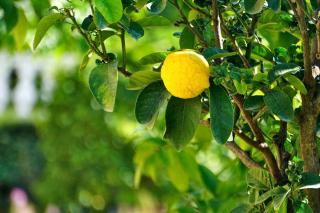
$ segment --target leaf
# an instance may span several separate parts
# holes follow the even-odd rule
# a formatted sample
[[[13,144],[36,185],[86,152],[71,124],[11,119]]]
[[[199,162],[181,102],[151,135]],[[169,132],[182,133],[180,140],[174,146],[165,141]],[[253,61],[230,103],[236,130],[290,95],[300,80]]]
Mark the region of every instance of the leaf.
[[[254,43],[253,46],[252,51],[252,55],[251,53],[252,58],[259,60],[267,61],[268,62],[273,62],[273,54],[270,49],[263,45],[258,43]]]
[[[282,187],[276,187],[272,189],[259,196],[256,201],[255,204],[256,205],[261,203],[268,199],[268,198],[273,197],[277,195],[282,194],[288,191]]]
[[[27,19],[23,10],[19,10],[19,18],[17,23],[13,30],[13,34],[15,41],[15,42],[17,49],[22,49],[22,48],[25,43],[25,39],[27,34],[28,28],[28,23]]]
[[[306,95],[307,94],[307,90],[303,82],[298,78],[293,75],[288,74],[290,75],[285,75],[284,78],[293,86],[294,86],[295,89],[299,90],[302,94]]]
[[[123,14],[123,8],[121,0],[94,0],[94,3],[96,7],[108,23],[114,23],[119,22]]]
[[[36,32],[33,43],[33,49],[36,49],[39,44],[46,33],[50,27],[59,22],[63,21],[65,18],[65,16],[59,13],[54,13],[52,14],[51,14],[42,18],[38,24],[36,31]]]
[[[209,89],[210,91],[210,121],[212,134],[216,142],[221,143],[219,144],[224,144],[228,139],[229,138],[233,128],[234,118],[234,112],[232,104],[230,98],[228,94],[224,89],[223,87],[214,85],[212,83]]]
[[[190,30],[188,27],[185,27],[182,32],[180,36],[179,45],[180,43],[180,49],[193,49],[195,44],[195,36]]]
[[[316,189],[320,188],[320,176],[317,175],[313,173],[309,172],[306,172],[302,174],[301,187],[298,188],[301,189],[308,189],[313,188],[311,189]]]
[[[262,11],[264,4],[265,0],[244,0],[244,3],[245,11],[250,14],[256,14]]]
[[[274,10],[275,11],[279,11],[281,7],[281,0],[267,0],[268,4],[268,7]]]
[[[87,31],[90,31],[93,30],[95,28],[93,26],[93,29],[92,28],[92,23],[93,25],[94,26],[93,17],[94,16],[90,15],[86,17],[81,24],[81,28]]]
[[[0,3],[0,8],[4,9],[3,10],[3,17],[1,14],[1,18],[3,18],[6,27],[6,31],[9,33],[14,27],[17,24],[18,20],[18,11],[14,4],[14,2],[10,0],[1,0]]]
[[[266,106],[270,109],[272,113],[276,114],[280,119],[284,121],[289,122],[293,119],[294,115],[293,109],[291,101],[289,97],[286,93],[282,91],[277,89],[273,89],[265,94],[264,99]]]
[[[107,63],[100,64],[93,69],[90,74],[89,79],[89,86],[92,93],[98,102],[98,103],[102,105],[105,111],[110,112],[112,112],[114,108],[117,89],[118,79],[118,71],[117,64],[118,64],[117,60],[114,60],[114,61]]]
[[[171,24],[170,20],[162,16],[149,16],[151,17],[146,17],[141,19],[137,21],[142,27],[155,27],[166,26],[171,25]]]
[[[98,29],[103,29],[107,27],[107,23],[105,19],[101,13],[100,13],[98,9],[95,9],[94,13],[93,20]]]
[[[168,54],[168,52],[154,52],[156,53],[152,53],[147,55],[143,57],[139,60],[139,63],[143,65],[152,64],[160,63],[164,61]]]
[[[250,96],[244,100],[244,108],[247,110],[252,111],[256,111],[262,108],[264,104],[263,96]]]
[[[278,190],[280,191],[276,194],[275,195],[273,199],[273,202],[274,210],[279,210],[279,208],[280,208],[282,204],[285,200],[288,194],[291,190],[289,190],[291,189],[287,190],[283,188],[282,190]]]
[[[194,98],[190,99],[180,99],[175,97],[171,97],[167,107],[165,116],[166,122],[166,128],[165,137],[172,141],[175,146],[179,149],[186,144],[191,140],[200,121],[201,106],[201,102],[199,97]]]
[[[239,206],[233,209],[232,209],[230,213],[250,213],[253,207],[254,206],[252,206],[249,204],[240,204]]]
[[[129,35],[133,38],[137,40],[142,37],[143,37],[144,33],[144,30],[141,25],[136,22],[131,21],[127,16],[123,16],[120,22],[124,30],[128,32]]]
[[[129,90],[137,90],[145,88],[146,86],[155,81],[160,80],[161,80],[160,74],[159,72],[149,71],[139,71],[141,72],[136,72],[131,75],[129,79],[129,82],[127,88]]]
[[[158,113],[160,108],[170,96],[165,87],[162,81],[157,81],[152,83],[142,90],[138,97],[136,104],[135,111],[135,115],[138,122],[142,124],[146,124],[150,122]]]
[[[172,150],[169,152],[170,156],[170,162],[167,166],[168,175],[172,183],[179,191],[184,192],[188,190],[189,186],[189,177],[185,169],[182,164],[180,159],[177,155],[177,153],[173,150]]]
[[[278,64],[274,66],[272,70],[268,73],[268,78],[270,81],[274,81],[277,77],[282,76],[289,73],[294,74],[300,71],[301,67],[295,64],[291,63],[285,63],[281,64]]]
[[[234,85],[236,89],[239,94],[244,94],[242,95],[246,94],[247,90],[247,85],[242,79],[240,82],[237,80],[233,80]]]
[[[294,207],[295,213],[313,213],[313,212],[310,206],[305,202],[299,201],[301,200],[298,200],[294,201]]]
[[[206,59],[209,60],[220,58],[228,57],[233,56],[237,54],[236,52],[229,52],[226,50],[218,48],[207,48],[204,52],[203,54]]]
[[[247,174],[247,183],[250,187],[261,190],[269,190],[272,186],[272,180],[271,176],[266,170],[260,169],[250,169]]]
[[[147,8],[151,13],[156,14],[158,14],[162,12],[165,8],[167,3],[167,0],[152,0],[147,4]]]
[[[201,176],[203,182],[208,190],[214,195],[216,195],[217,191],[218,180],[216,176],[206,167],[202,165],[199,165],[199,169]]]
[[[92,51],[90,49],[83,57],[82,61],[80,65],[79,70],[80,72],[84,70],[87,66],[92,55]]]

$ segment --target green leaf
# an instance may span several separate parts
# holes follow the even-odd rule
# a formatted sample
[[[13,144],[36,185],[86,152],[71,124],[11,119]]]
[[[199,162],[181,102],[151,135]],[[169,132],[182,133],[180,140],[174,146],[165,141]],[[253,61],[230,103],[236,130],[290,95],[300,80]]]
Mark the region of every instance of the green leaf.
[[[98,9],[95,9],[93,18],[94,22],[98,29],[103,29],[107,27],[107,23],[105,19],[101,13],[100,13]]]
[[[295,200],[297,201],[294,201],[294,207],[295,213],[313,213],[313,212],[310,206],[305,202],[299,200]]]
[[[264,99],[264,101],[267,107],[282,120],[285,121],[289,122],[293,119],[294,115],[293,109],[291,101],[289,97],[286,93],[282,91],[277,89],[273,89],[265,94]]]
[[[10,0],[1,0],[0,3],[0,8],[2,8],[4,13],[2,18],[3,18],[6,27],[6,31],[9,32],[12,30],[17,23],[18,21],[18,11],[14,4],[14,2]]]
[[[285,75],[284,78],[293,86],[294,86],[295,89],[299,90],[302,94],[306,95],[307,94],[307,90],[305,86],[301,80],[293,75],[288,74],[290,75]]]
[[[79,70],[80,72],[84,70],[87,66],[92,55],[92,51],[90,49],[83,57],[83,58],[80,65]]]
[[[244,3],[245,11],[250,14],[256,14],[262,11],[264,4],[265,0],[244,0]]]
[[[320,188],[320,176],[319,176],[315,174],[310,172],[306,172],[302,174],[301,187],[298,189],[307,189],[309,188],[316,189]]]
[[[256,111],[260,109],[264,106],[264,103],[263,96],[250,96],[244,100],[244,108],[247,110],[252,111]]]
[[[136,118],[138,122],[142,124],[146,124],[150,122],[158,113],[160,108],[165,102],[168,98],[170,96],[165,87],[162,81],[157,81],[152,83],[142,90],[138,97],[136,104],[135,111]]]
[[[230,213],[250,213],[253,207],[254,206],[252,206],[249,204],[240,204],[239,206],[233,209],[232,209]]]
[[[199,97],[194,98],[190,99],[180,99],[175,97],[171,97],[167,107],[165,116],[166,120],[166,128],[165,137],[172,141],[175,146],[179,149],[186,144],[191,140],[200,121],[201,107],[201,101]]]
[[[270,49],[263,45],[258,43],[254,43],[253,46],[252,51],[252,55],[251,53],[252,58],[259,60],[270,62],[272,63],[273,61],[273,54]]]
[[[272,178],[270,174],[265,170],[261,169],[249,169],[247,175],[247,183],[250,187],[261,190],[269,190],[272,186]]]
[[[168,175],[172,183],[178,190],[182,192],[186,192],[188,190],[189,186],[189,177],[180,159],[177,155],[178,153],[174,151],[176,150],[172,150],[169,152],[170,156],[170,161],[169,165],[166,165],[167,171],[168,171]]]
[[[90,74],[89,79],[89,86],[92,93],[98,102],[103,106],[104,110],[108,112],[112,112],[114,108],[117,89],[118,79],[118,71],[117,64],[118,64],[117,60],[114,60],[114,61],[107,63],[100,64],[93,69]]]
[[[240,82],[237,80],[233,80],[234,85],[236,89],[239,94],[244,94],[242,95],[246,94],[247,90],[247,85],[242,79]]]
[[[287,190],[283,188],[284,189],[279,190],[277,194],[276,193],[273,199],[273,202],[274,210],[279,210],[279,209],[285,200],[288,194],[291,190],[289,190],[291,189]]]
[[[19,10],[19,17],[18,22],[14,28],[12,33],[14,37],[17,49],[22,49],[23,45],[25,44],[25,40],[27,33],[28,27],[28,23],[27,19],[23,10]]]
[[[180,36],[179,45],[180,43],[180,49],[193,49],[195,44],[195,36],[190,30],[188,27],[185,27],[182,32]]]
[[[166,8],[167,0],[152,0],[147,4],[147,8],[151,13],[155,14],[159,14],[160,13]]]
[[[228,57],[233,56],[237,54],[236,52],[229,52],[226,50],[218,48],[207,48],[204,52],[203,54],[206,59],[209,60],[220,58]]]
[[[281,0],[267,0],[268,4],[268,7],[274,10],[275,11],[279,11],[281,7]]]
[[[50,27],[59,22],[63,21],[65,18],[65,16],[59,13],[54,13],[52,14],[51,14],[42,18],[38,24],[36,31],[36,32],[33,43],[33,49],[36,49],[39,44],[46,33]]]
[[[160,74],[159,72],[149,71],[139,71],[141,72],[136,72],[131,75],[129,79],[129,82],[127,88],[129,90],[137,90],[145,88],[146,86],[155,81],[160,80],[161,80]]]
[[[144,30],[141,25],[136,22],[131,21],[127,16],[123,16],[120,22],[124,30],[128,32],[129,35],[133,38],[137,40],[142,37],[143,37],[144,33]]]
[[[146,17],[141,19],[137,21],[142,27],[155,27],[166,26],[171,25],[171,24],[170,20],[162,16],[149,16],[151,17]]]
[[[256,205],[261,203],[268,199],[268,198],[273,197],[277,195],[282,194],[288,191],[282,187],[276,187],[272,189],[259,196],[256,201],[255,204]]]
[[[216,195],[217,191],[218,180],[216,176],[206,167],[202,165],[199,165],[199,169],[201,176],[203,182],[208,190],[214,195]]]
[[[274,66],[272,70],[268,73],[268,78],[270,81],[274,81],[277,77],[282,76],[289,73],[294,74],[300,71],[301,67],[295,64],[291,63],[285,63],[281,64],[278,64]]]
[[[228,139],[229,138],[233,128],[234,118],[234,110],[230,98],[228,94],[224,89],[223,87],[214,85],[212,83],[209,89],[210,91],[210,121],[212,134],[216,142],[221,143],[219,144],[224,144]]]
[[[152,64],[160,63],[164,61],[168,54],[168,52],[154,52],[156,53],[152,53],[147,55],[143,57],[139,60],[139,63],[143,65]]]
[[[108,23],[114,23],[119,22],[123,14],[123,10],[122,1],[120,0],[94,0],[94,3],[96,7]]]

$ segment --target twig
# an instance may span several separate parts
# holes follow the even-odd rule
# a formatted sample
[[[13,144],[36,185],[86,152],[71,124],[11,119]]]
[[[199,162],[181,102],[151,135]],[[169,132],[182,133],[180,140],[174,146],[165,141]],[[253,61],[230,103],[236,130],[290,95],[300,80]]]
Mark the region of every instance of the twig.
[[[236,40],[236,39],[227,28],[224,22],[223,18],[221,18],[221,26],[222,30],[225,34],[230,40],[235,51],[237,51],[239,56],[241,59],[245,67],[248,68],[250,67],[250,63],[249,62],[243,54],[243,53]]]
[[[179,6],[177,2],[177,0],[172,0],[174,1],[170,1],[176,8],[178,11],[184,22],[191,32],[198,37],[199,40],[203,46],[208,47],[208,45],[204,38],[203,37],[200,33],[188,20]]]
[[[247,46],[245,56],[247,60],[250,60],[252,50],[252,46],[254,38],[253,38],[255,31],[255,29],[257,25],[259,17],[256,13],[255,15],[253,15],[252,21],[250,27],[248,31],[248,37],[250,40]]]
[[[285,174],[285,170],[287,167],[288,161],[290,157],[289,153],[286,152],[284,146],[285,140],[286,142],[287,132],[287,122],[283,121],[280,121],[280,128],[278,133],[274,138],[274,139],[273,143],[276,145],[278,154],[279,162],[279,167],[283,175]]]
[[[212,15],[213,29],[215,36],[215,46],[218,48],[223,49],[223,41],[221,33],[220,19],[219,14],[219,10],[217,0],[212,0]]]
[[[302,38],[303,45],[304,65],[304,77],[303,82],[307,85],[308,89],[313,88],[314,88],[315,84],[315,81],[312,75],[311,53],[309,39],[308,31],[304,16],[305,15],[304,10],[300,6],[304,4],[299,0],[288,0],[288,2],[290,6],[294,13],[294,15],[298,23],[298,24]],[[295,3],[296,1],[300,3],[296,4]]]
[[[262,169],[262,167],[256,162],[244,151],[233,141],[228,141],[225,143],[225,147],[226,147],[234,153],[241,161],[244,165],[250,169],[257,168]]]
[[[126,71],[126,49],[125,34],[125,30],[123,29],[121,29],[121,34],[120,36],[121,40],[122,56],[122,69]]]

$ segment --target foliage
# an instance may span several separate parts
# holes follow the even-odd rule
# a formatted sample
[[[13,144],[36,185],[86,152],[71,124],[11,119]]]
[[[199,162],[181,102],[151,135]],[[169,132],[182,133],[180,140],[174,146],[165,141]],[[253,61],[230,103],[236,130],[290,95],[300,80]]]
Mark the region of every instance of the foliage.
[[[159,0],[121,0],[107,2],[99,0],[85,0],[89,15],[78,17],[79,6],[75,3],[69,3],[63,7],[53,7],[51,13],[41,18],[36,31],[33,47],[37,48],[44,35],[53,24],[61,21],[72,26],[73,30],[78,32],[86,43],[88,52],[84,57],[80,69],[84,71],[90,60],[98,58],[89,78],[89,87],[93,95],[105,111],[118,110],[113,104],[122,98],[117,92],[118,72],[129,78],[128,89],[141,90],[136,101],[135,112],[138,122],[154,129],[155,137],[145,138],[141,137],[134,154],[135,176],[133,185],[138,186],[143,175],[150,177],[155,184],[167,179],[178,192],[190,196],[190,202],[175,201],[169,209],[182,212],[194,208],[201,212],[212,211],[225,212],[228,207],[216,207],[220,195],[216,188],[222,182],[210,170],[195,159],[202,155],[208,156],[209,146],[228,148],[249,168],[247,180],[249,196],[248,201],[240,205],[231,212],[307,212],[320,210],[316,194],[307,189],[319,188],[319,161],[316,135],[320,100],[316,78],[318,74],[320,52],[314,47],[315,55],[310,50],[310,44],[320,45],[318,16],[314,12],[319,6],[312,1],[248,0],[235,1]],[[191,49],[203,55],[210,64],[210,87],[197,97],[192,99],[181,99],[168,94],[159,76],[162,64],[168,53],[183,49]],[[179,45],[165,46],[159,45],[157,50],[142,57],[139,62],[146,70],[138,71],[128,63],[131,59],[127,51],[129,36],[138,43],[146,36],[147,28],[175,25],[178,30],[172,36],[179,38]],[[0,6],[5,9],[4,23],[8,32],[16,25],[15,5],[11,2],[7,4],[1,3]],[[212,139],[222,145],[202,144],[199,131],[212,131]],[[121,57],[115,56],[116,52],[108,42],[116,37],[121,45]],[[13,11],[13,18],[9,20],[7,11]],[[205,137],[208,143],[211,138]],[[179,153],[173,147],[179,148]],[[158,173],[164,169],[164,174]]]

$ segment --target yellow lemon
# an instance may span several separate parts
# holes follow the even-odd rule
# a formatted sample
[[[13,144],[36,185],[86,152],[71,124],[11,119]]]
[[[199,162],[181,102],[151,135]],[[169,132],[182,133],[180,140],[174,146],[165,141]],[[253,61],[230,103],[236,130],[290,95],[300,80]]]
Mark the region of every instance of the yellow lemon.
[[[161,77],[167,90],[174,96],[180,98],[186,99],[195,97],[199,95],[204,90],[209,87],[209,65],[205,58],[201,55],[191,50],[184,50],[171,53],[167,56],[162,66],[161,71]]]

